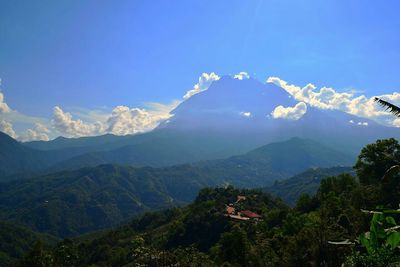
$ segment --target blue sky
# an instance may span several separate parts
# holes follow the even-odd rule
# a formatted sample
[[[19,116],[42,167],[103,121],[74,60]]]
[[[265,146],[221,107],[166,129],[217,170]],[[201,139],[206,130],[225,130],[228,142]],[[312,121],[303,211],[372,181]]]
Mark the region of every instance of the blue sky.
[[[2,81],[0,88],[9,107],[28,116],[51,119],[56,105],[72,112],[96,110],[110,110],[119,105],[143,108],[146,102],[169,103],[182,97],[195,84],[202,73],[233,74],[243,71],[264,82],[269,76],[276,76],[300,87],[312,83],[319,87],[328,86],[340,91],[357,90],[368,96],[399,91],[400,85],[399,65],[400,59],[400,30],[399,1],[294,1],[270,0],[244,1],[58,1],[16,1],[0,1],[0,77]],[[15,122],[14,127],[18,130],[24,127]]]

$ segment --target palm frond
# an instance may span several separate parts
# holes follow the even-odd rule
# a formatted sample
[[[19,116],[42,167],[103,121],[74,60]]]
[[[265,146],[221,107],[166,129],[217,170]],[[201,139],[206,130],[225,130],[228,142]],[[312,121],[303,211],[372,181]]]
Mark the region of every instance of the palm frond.
[[[396,175],[400,172],[400,165],[394,165],[390,167],[385,173],[381,180],[384,182],[388,181],[390,179]]]
[[[400,107],[397,106],[379,98],[375,97],[374,100],[376,102],[380,105],[385,108],[385,110],[393,114],[398,117],[400,117]]]

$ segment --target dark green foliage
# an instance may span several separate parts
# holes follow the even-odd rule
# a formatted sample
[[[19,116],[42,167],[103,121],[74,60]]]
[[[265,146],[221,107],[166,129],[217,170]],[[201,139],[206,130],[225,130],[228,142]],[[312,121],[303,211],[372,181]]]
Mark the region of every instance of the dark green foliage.
[[[75,258],[79,259],[79,265],[114,266],[142,264],[146,266],[157,266],[164,264],[182,264],[192,262],[192,265],[177,265],[180,266],[317,266],[323,263],[327,266],[336,266],[344,259],[343,252],[339,252],[333,247],[328,246],[327,241],[334,237],[341,238],[343,231],[336,221],[340,221],[341,213],[332,213],[327,215],[318,208],[303,214],[289,208],[270,196],[256,190],[238,190],[231,187],[214,189],[208,188],[202,190],[194,202],[189,207],[147,214],[127,225],[93,239],[76,243],[74,247],[79,247],[79,253]],[[236,201],[237,195],[245,195],[246,199],[242,204],[242,209],[250,209],[263,215],[263,221],[254,221],[240,222],[229,220],[223,213],[226,204]],[[47,252],[55,258],[57,247]],[[318,206],[323,206],[320,199],[316,199]],[[146,226],[149,221],[155,222]],[[340,194],[334,196],[341,198]]]
[[[368,254],[375,254],[379,249],[383,247],[391,251],[395,251],[400,244],[400,232],[396,230],[386,230],[397,226],[395,219],[391,216],[384,213],[375,213],[371,221],[369,233],[360,235],[359,239],[362,246],[366,248]]]
[[[346,267],[377,266],[400,266],[400,232],[393,216],[389,216],[394,214],[397,215],[400,211],[376,213],[374,214],[371,221],[369,232],[361,234],[358,239],[361,250],[355,251],[348,257],[343,265]],[[359,253],[365,249],[367,253]]]
[[[299,173],[311,168],[317,167],[348,166],[354,164],[354,159],[348,155],[338,152],[319,143],[311,140],[297,138],[293,138],[287,141],[274,143],[266,145],[242,155],[228,158],[229,159],[209,161],[195,165],[200,166],[203,173],[214,173],[217,177],[221,177],[226,180],[238,181],[232,184],[236,186],[247,187],[252,186],[246,181],[250,181],[258,186],[269,185],[274,181],[283,179]]]
[[[49,245],[54,245],[57,241],[57,239],[48,235],[39,234],[32,231],[25,227],[17,225],[14,223],[0,221],[0,266],[10,266],[15,263],[18,259],[22,258],[26,253],[32,249],[38,240],[44,240],[42,241]]]
[[[229,263],[229,265],[238,266],[246,266],[250,262],[252,262],[250,248],[250,243],[247,234],[245,230],[241,228],[239,224],[235,224],[229,232],[223,233],[220,238],[217,245],[213,248],[212,252],[214,258],[217,258],[218,263],[222,265]]]
[[[149,213],[113,230],[74,240],[66,240],[47,250],[37,245],[21,262],[21,266],[88,266],[255,266],[339,266],[343,263],[347,266],[390,266],[398,262],[400,236],[397,228],[388,230],[388,227],[396,227],[399,218],[396,210],[393,215],[388,215],[384,209],[377,209],[384,214],[374,216],[364,213],[360,209],[375,209],[385,198],[400,202],[395,192],[387,191],[375,181],[360,183],[365,173],[357,173],[361,176],[355,177],[347,173],[326,177],[321,180],[319,188],[315,195],[301,194],[294,208],[288,207],[279,200],[259,190],[236,189],[231,186],[220,188],[206,188],[200,191],[192,204],[184,207]],[[237,221],[224,215],[224,210],[230,202],[239,210],[251,210],[262,215],[261,220]],[[180,197],[186,187],[181,185],[174,193]],[[235,203],[238,195],[246,195],[246,200]],[[146,178],[153,177],[149,167]],[[119,168],[106,165],[105,169],[112,168]],[[203,177],[192,175],[189,181],[193,181],[193,177]],[[124,172],[124,167],[116,172]],[[96,175],[100,173],[104,170],[97,170]],[[130,187],[127,182],[124,187]]]
[[[314,195],[317,191],[320,185],[321,180],[325,177],[330,176],[334,176],[338,175],[342,173],[353,173],[352,168],[348,167],[333,167],[331,168],[316,168],[310,169],[306,171],[296,175],[288,179],[277,181],[271,186],[265,188],[264,190],[274,195],[283,199],[287,203],[292,206],[294,206],[298,198],[303,194],[309,194],[310,196]]]
[[[398,255],[386,249],[382,248],[371,254],[363,254],[359,252],[354,252],[348,257],[343,265],[345,267],[397,267],[400,265],[394,261],[399,260]]]
[[[399,164],[400,158],[400,145],[396,139],[392,138],[391,139],[379,140],[372,144],[369,144],[363,148],[358,158],[355,168],[361,184],[378,184],[381,180],[387,170],[394,165]]]
[[[336,162],[348,162],[349,160],[341,154],[312,141],[299,139],[293,139],[288,141],[265,146],[241,156],[233,157],[226,159],[160,168],[144,167],[140,168],[126,167],[114,165],[103,165],[93,168],[84,168],[79,170],[54,173],[26,180],[11,182],[3,185],[0,189],[0,218],[17,221],[27,225],[36,231],[45,232],[62,237],[70,237],[96,230],[107,228],[128,220],[134,216],[146,211],[185,204],[193,200],[200,189],[209,186],[219,186],[229,184],[237,186],[250,188],[268,185],[274,180],[288,176],[294,171],[320,164],[330,165]],[[303,154],[303,160],[296,165],[291,156]],[[336,171],[332,170],[325,173],[332,173]]]
[[[393,166],[399,164],[400,158],[400,145],[396,139],[390,138],[392,139],[380,140],[373,144],[370,144],[363,148],[358,158],[355,169],[360,180],[360,183],[366,186],[370,185],[374,185],[374,190],[377,191],[378,199],[375,200],[382,205],[386,205],[394,208],[398,207],[400,195],[400,175],[395,173],[389,177],[382,179],[385,177],[385,173]]]
[[[0,210],[4,218],[21,222],[38,231],[50,233],[62,237],[71,236],[111,226],[119,222],[126,221],[135,215],[150,209],[158,209],[182,203],[180,199],[175,192],[166,188],[165,181],[161,179],[150,169],[138,169],[108,165],[103,165],[96,168],[88,168],[75,171],[58,173],[30,180],[15,182],[4,185],[4,190],[0,197]]]

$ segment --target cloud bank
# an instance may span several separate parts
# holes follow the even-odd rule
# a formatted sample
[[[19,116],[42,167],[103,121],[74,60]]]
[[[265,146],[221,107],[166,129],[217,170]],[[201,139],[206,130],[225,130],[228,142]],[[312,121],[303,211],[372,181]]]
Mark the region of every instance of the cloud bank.
[[[174,101],[169,104],[165,104],[153,102],[143,103],[149,109],[139,108],[132,108],[125,106],[118,106],[113,108],[111,112],[107,112],[95,110],[81,109],[72,114],[63,110],[60,106],[53,107],[53,115],[51,120],[24,115],[15,110],[12,110],[4,100],[4,95],[0,92],[0,130],[13,138],[23,142],[40,140],[47,141],[53,136],[61,135],[67,137],[75,137],[92,136],[110,133],[117,135],[123,135],[139,133],[151,130],[158,126],[161,121],[166,120],[172,116],[170,113],[181,101]],[[14,131],[13,123],[32,126],[27,128],[19,134]],[[205,88],[206,81],[200,79],[201,86],[198,88]],[[214,73],[207,77],[215,78]],[[74,118],[73,114],[78,114],[78,118]],[[208,76],[203,74],[203,78]]]
[[[329,87],[323,87],[318,90],[316,86],[310,83],[303,87],[289,84],[285,81],[277,77],[269,77],[266,82],[274,84],[281,87],[294,97],[296,100],[305,102],[311,106],[323,109],[337,109],[357,116],[369,118],[377,120],[385,124],[389,124],[393,126],[400,127],[400,122],[374,102],[374,98],[377,97],[382,98],[395,104],[400,104],[400,93],[396,92],[391,94],[387,94],[369,97],[362,95],[357,96],[352,92],[341,92]]]
[[[148,131],[153,129],[158,126],[160,122],[166,120],[172,116],[170,112],[178,105],[179,101],[175,101],[170,104],[166,105],[159,103],[155,103],[151,102],[146,104],[150,108],[149,110],[138,108],[130,108],[126,106],[117,106],[108,114],[92,114],[95,118],[92,123],[86,122],[79,119],[74,119],[71,113],[63,111],[60,107],[56,106],[53,110],[53,118],[51,121],[52,127],[58,132],[64,136],[69,137],[78,137],[99,135],[109,133],[117,135],[123,135],[134,134]]]
[[[119,106],[114,107],[111,111],[80,109],[70,112],[66,112],[59,106],[54,106],[52,119],[35,117],[23,114],[13,109],[6,103],[4,94],[0,91],[0,130],[21,141],[42,140],[48,140],[52,137],[59,135],[67,137],[74,137],[91,136],[109,133],[120,135],[134,134],[151,130],[158,126],[162,121],[166,121],[172,116],[171,111],[180,103],[201,92],[207,90],[212,83],[221,77],[214,72],[209,73],[202,73],[195,85],[185,93],[182,100],[177,100],[169,104],[165,104],[152,102],[144,103],[146,108]],[[314,85],[310,83],[303,87],[290,84],[278,77],[269,77],[266,82],[278,85],[300,102],[293,107],[277,106],[270,115],[274,118],[298,120],[307,112],[307,105],[323,109],[338,109],[362,117],[374,119],[388,125],[400,127],[400,119],[396,118],[378,106],[373,100],[375,96],[369,97],[362,95],[357,95],[353,92],[340,92],[330,87],[323,87],[319,89]],[[400,105],[400,93],[395,93],[376,96]],[[15,123],[29,126],[22,133],[18,134],[12,129]],[[249,79],[250,75],[246,72],[241,72],[232,76],[236,79],[241,80]],[[252,113],[243,111],[239,114],[244,117],[251,117]],[[368,126],[367,122],[349,122],[361,126]]]
[[[271,113],[272,117],[276,119],[280,119],[297,120],[301,118],[307,111],[307,105],[303,102],[299,102],[293,107],[284,107],[281,105],[276,107]]]
[[[44,125],[40,123],[35,123],[34,128],[32,129],[28,129],[23,133],[19,136],[18,135],[18,140],[23,142],[30,141],[47,141],[49,140],[49,136],[48,135],[50,132],[50,130]]]
[[[250,75],[246,72],[241,72],[239,73],[235,75],[234,74],[234,79],[242,80],[246,80],[250,78]]]
[[[0,114],[5,113],[7,113],[11,111],[11,110],[7,104],[8,103],[5,103],[4,97],[3,93],[0,92]]]
[[[17,138],[17,136],[15,132],[11,123],[4,120],[1,120],[0,123],[0,131],[7,134],[8,135],[14,138]]]
[[[202,73],[200,77],[199,78],[198,83],[196,83],[193,87],[193,88],[186,92],[186,93],[183,97],[185,100],[191,97],[196,94],[201,92],[207,90],[213,81],[219,80],[220,78],[218,75],[213,72],[209,73]]]

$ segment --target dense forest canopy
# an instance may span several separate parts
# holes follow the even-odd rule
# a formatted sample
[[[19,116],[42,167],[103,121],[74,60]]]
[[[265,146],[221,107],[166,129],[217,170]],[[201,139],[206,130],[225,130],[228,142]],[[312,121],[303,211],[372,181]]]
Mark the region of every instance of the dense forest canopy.
[[[280,200],[260,190],[238,189],[230,186],[223,188],[206,188],[201,190],[194,202],[186,207],[169,209],[163,211],[148,213],[124,225],[107,232],[71,240],[66,239],[50,249],[38,244],[19,262],[19,266],[341,266],[398,266],[400,259],[399,255],[400,235],[398,224],[400,219],[398,208],[399,199],[397,190],[400,180],[397,174],[392,175],[387,181],[382,181],[385,170],[395,162],[400,146],[396,139],[379,140],[365,147],[361,152],[354,168],[357,175],[345,174],[323,178],[316,195],[302,194],[292,209]],[[237,211],[248,210],[261,215],[261,219],[236,220],[226,215],[226,205],[234,207]],[[239,201],[238,196],[246,198]]]

